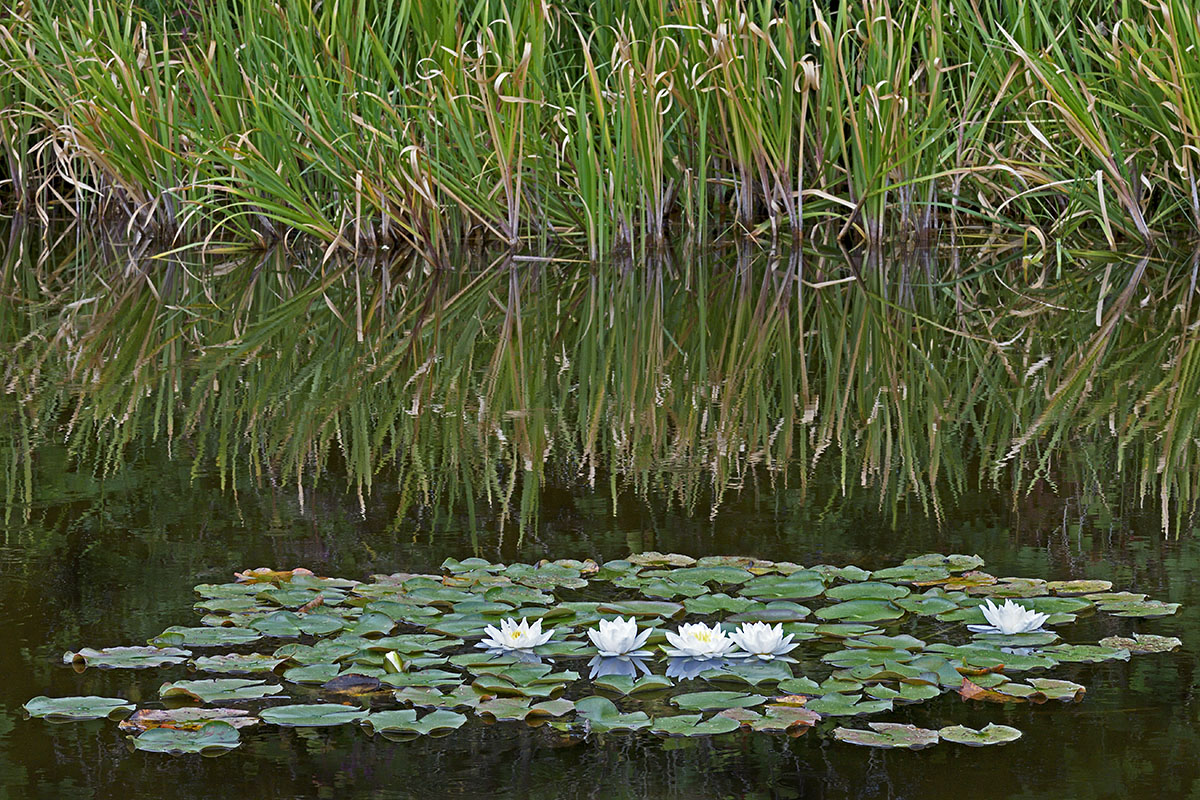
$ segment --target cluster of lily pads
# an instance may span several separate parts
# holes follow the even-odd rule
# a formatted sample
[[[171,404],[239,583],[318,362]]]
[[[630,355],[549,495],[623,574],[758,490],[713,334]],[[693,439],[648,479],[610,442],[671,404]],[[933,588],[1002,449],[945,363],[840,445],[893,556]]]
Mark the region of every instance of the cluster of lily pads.
[[[1096,580],[1057,581],[988,575],[979,556],[927,554],[874,573],[854,566],[811,566],[730,556],[700,558],[651,552],[604,563],[571,560],[504,565],[476,558],[444,561],[442,574],[374,575],[369,582],[318,576],[307,570],[247,570],[230,583],[196,585],[201,625],[169,628],[144,646],[78,650],[63,657],[76,668],[165,668],[232,677],[191,677],[162,683],[159,704],[141,709],[119,697],[37,697],[24,706],[29,715],[52,721],[117,718],[137,750],[215,755],[237,747],[247,726],[317,727],[351,724],[394,741],[449,734],[470,719],[548,724],[570,737],[637,731],[691,737],[746,731],[797,735],[826,720],[836,740],[867,746],[921,748],[944,741],[975,745],[1005,743],[1022,735],[1011,727],[923,729],[895,722],[871,722],[868,728],[834,727],[839,722],[954,693],[977,702],[1015,703],[1082,700],[1086,688],[1070,681],[1034,675],[1064,663],[1129,659],[1132,653],[1164,652],[1181,646],[1178,638],[1138,634],[1090,643],[1064,643],[1053,629],[1093,612],[1137,619],[1172,615],[1179,607]]]

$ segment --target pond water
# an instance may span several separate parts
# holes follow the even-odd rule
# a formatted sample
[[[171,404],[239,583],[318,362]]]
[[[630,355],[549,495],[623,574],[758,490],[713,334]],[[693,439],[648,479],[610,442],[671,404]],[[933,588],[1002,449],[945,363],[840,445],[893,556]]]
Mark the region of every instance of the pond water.
[[[761,311],[767,264],[733,265],[696,292],[697,272],[630,286],[604,273],[576,275],[552,297],[514,272],[434,288],[459,302],[478,291],[480,301],[460,314],[448,301],[423,324],[442,331],[444,352],[470,363],[451,376],[424,352],[402,302],[391,331],[337,334],[321,303],[306,306],[305,326],[272,314],[302,293],[283,278],[267,288],[214,279],[146,315],[146,293],[129,291],[84,321],[70,305],[91,295],[47,286],[63,276],[22,256],[28,268],[4,273],[11,287],[0,321],[6,343],[4,533],[0,548],[0,798],[267,797],[1079,798],[1200,796],[1200,701],[1196,696],[1200,633],[1200,547],[1191,522],[1191,424],[1177,421],[1197,398],[1189,369],[1175,375],[1175,405],[1153,406],[1164,371],[1191,357],[1194,273],[1188,259],[1161,260],[1153,287],[1121,301],[1138,261],[1101,263],[1056,285],[1085,318],[1025,327],[1019,367],[978,341],[979,332],[1018,323],[1000,313],[961,324],[964,336],[940,339],[929,331],[958,326],[936,297],[893,291],[892,281],[809,290],[789,316]],[[186,677],[184,669],[75,672],[60,662],[67,650],[142,643],[168,626],[196,624],[194,583],[230,581],[235,570],[265,565],[363,579],[374,573],[435,571],[446,557],[518,561],[620,557],[647,550],[882,568],[924,552],[979,553],[993,574],[1100,579],[1184,606],[1176,615],[1152,621],[1093,616],[1063,630],[1068,641],[1083,643],[1134,631],[1179,636],[1182,650],[1093,665],[1062,665],[1054,673],[1088,687],[1082,703],[1004,706],[964,702],[953,693],[876,718],[927,726],[1009,724],[1025,735],[1004,747],[877,751],[835,742],[824,724],[797,738],[737,734],[704,740],[658,739],[648,735],[593,737],[568,745],[546,728],[472,722],[449,737],[391,744],[352,727],[310,730],[251,729],[239,750],[215,759],[134,753],[112,722],[49,723],[23,719],[21,704],[35,695],[97,694],[153,702],[161,681]],[[400,389],[440,370],[423,390],[426,407],[458,402],[489,425],[405,427],[424,415]],[[168,330],[139,369],[120,360],[124,338],[111,328],[139,318]],[[590,304],[609,317],[604,347],[583,349],[586,324],[551,321]],[[712,401],[710,429],[685,414],[697,392],[738,382],[756,389]],[[1064,386],[1074,387],[1099,330],[1106,337],[1089,386],[1056,418]],[[348,387],[367,361],[395,370],[390,384],[354,399]],[[219,310],[234,296],[256,307],[249,329],[200,307],[205,291]],[[391,439],[353,449],[359,401],[372,425],[387,417]],[[747,317],[699,337],[681,321],[704,313],[738,317],[741,301]],[[276,325],[229,362],[206,363],[213,341],[245,343],[267,324]],[[1031,453],[1010,457],[999,474],[991,465],[1039,419]],[[318,414],[345,419],[299,444],[297,430]],[[447,399],[469,379],[493,387],[486,401]],[[91,384],[63,352],[93,355],[102,380]],[[217,404],[228,394],[248,413],[225,428]],[[335,307],[355,293],[352,281],[325,287]],[[310,346],[342,353],[313,374]],[[1024,376],[1017,387],[998,387],[987,370]],[[836,259],[805,286],[840,278]],[[408,354],[391,361],[388,337],[402,337]],[[1142,416],[1134,432],[1120,415],[1134,405]],[[207,396],[215,380],[243,387]],[[795,360],[779,353],[783,341],[799,343]],[[497,333],[518,318],[523,338]],[[628,329],[612,322],[620,310],[635,316]],[[798,431],[785,446],[775,426]],[[1165,435],[1185,444],[1158,451]],[[180,409],[172,433],[163,419]],[[297,489],[296,464],[309,470]]]

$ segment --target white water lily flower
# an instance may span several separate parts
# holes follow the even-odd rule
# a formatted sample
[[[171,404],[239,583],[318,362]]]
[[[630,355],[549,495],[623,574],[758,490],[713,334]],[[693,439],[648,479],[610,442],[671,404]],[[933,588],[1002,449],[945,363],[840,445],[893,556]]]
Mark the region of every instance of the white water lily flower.
[[[744,653],[735,653],[734,655],[752,656],[764,660],[771,660],[777,657],[783,657],[799,644],[792,644],[793,634],[784,635],[782,624],[771,625],[761,622],[744,623],[729,636]]]
[[[1035,612],[1007,599],[1003,605],[997,607],[989,598],[979,607],[989,625],[968,625],[969,629],[975,632],[990,633],[997,633],[1006,635],[1039,631],[1050,615]]]
[[[519,623],[511,617],[501,620],[501,626],[499,630],[489,624],[485,629],[488,636],[478,643],[476,647],[481,647],[506,651],[528,651],[535,647],[547,643],[556,631],[553,629],[545,633],[541,632],[541,620],[536,620],[531,626],[526,618]]]
[[[666,632],[666,637],[671,646],[664,651],[670,656],[681,656],[702,660],[723,658],[733,649],[734,643],[721,628],[719,623],[715,623],[711,628],[702,623],[682,624],[677,632]]]
[[[587,630],[588,637],[599,650],[599,655],[603,657],[617,657],[624,658],[649,656],[650,652],[638,650],[645,644],[652,631],[647,629],[639,633],[635,618],[631,616],[626,620],[620,617],[613,620],[600,619],[598,630]]]

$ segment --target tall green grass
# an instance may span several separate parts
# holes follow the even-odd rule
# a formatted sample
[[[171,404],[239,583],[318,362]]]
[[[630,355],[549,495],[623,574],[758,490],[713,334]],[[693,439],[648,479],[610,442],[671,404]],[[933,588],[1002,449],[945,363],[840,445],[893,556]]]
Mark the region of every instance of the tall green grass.
[[[482,239],[515,248],[563,241],[584,247],[594,259],[615,251],[647,252],[678,236],[705,242],[739,234],[767,240],[818,233],[874,242],[896,234],[920,238],[969,227],[1118,242],[1196,233],[1200,215],[1195,173],[1200,123],[1197,16],[1187,2],[896,0],[780,3],[769,0],[570,0],[552,4],[506,0],[344,0],[311,4],[159,2],[145,7],[128,0],[8,0],[0,26],[0,131],[5,193],[48,215],[106,213],[189,243],[263,244],[309,238],[331,253],[410,249],[439,264],[462,242]]]

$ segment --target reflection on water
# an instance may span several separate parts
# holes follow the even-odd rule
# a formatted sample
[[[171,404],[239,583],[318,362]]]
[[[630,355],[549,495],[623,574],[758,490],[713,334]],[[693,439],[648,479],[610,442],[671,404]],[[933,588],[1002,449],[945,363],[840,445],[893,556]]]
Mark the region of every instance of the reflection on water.
[[[669,498],[690,514],[710,515],[737,492],[805,488],[816,469],[836,473],[842,492],[870,491],[887,509],[909,499],[935,518],[977,486],[1000,489],[1037,514],[1039,493],[1077,487],[1097,513],[1111,516],[1153,502],[1168,533],[1190,531],[1200,477],[1195,428],[1200,402],[1200,320],[1194,255],[1044,257],[1002,248],[911,254],[884,265],[816,252],[781,257],[758,250],[665,254],[651,264],[590,266],[571,259],[461,254],[456,272],[432,271],[419,261],[328,263],[275,250],[249,258],[193,260],[68,236],[48,245],[38,232],[14,226],[4,262],[0,334],[5,343],[2,442],[5,507],[66,490],[62,470],[33,453],[65,446],[60,458],[84,471],[120,481],[123,463],[153,442],[232,487],[247,477],[257,486],[291,486],[302,503],[326,480],[348,486],[362,508],[384,471],[401,495],[400,511],[437,515],[464,508],[478,537],[483,514],[524,534],[539,518],[542,491],[587,488],[588,502],[612,503],[620,492]]]
[[[426,797],[1186,797],[1200,791],[1200,708],[1194,698],[1200,625],[1200,545],[1191,535],[1196,486],[1196,263],[1191,256],[1056,258],[995,249],[915,256],[881,266],[815,252],[780,259],[754,251],[675,255],[651,264],[601,266],[463,255],[459,272],[428,272],[418,263],[335,264],[274,252],[246,260],[187,261],[70,236],[45,244],[36,231],[14,228],[0,271],[0,461],[7,520],[0,546],[0,798],[219,796],[379,798]],[[569,746],[524,724],[472,725],[449,738],[389,744],[352,729],[264,732],[221,759],[174,759],[130,752],[113,724],[52,725],[20,719],[19,705],[34,694],[124,694],[135,701],[154,697],[164,673],[75,672],[59,663],[63,651],[142,641],[172,624],[192,624],[193,583],[228,580],[236,568],[301,565],[344,577],[435,569],[444,558],[612,558],[651,549],[881,568],[923,551],[980,553],[994,574],[1101,579],[1185,605],[1176,617],[1147,621],[1084,619],[1071,632],[1080,642],[1133,631],[1181,636],[1182,652],[1064,670],[1089,690],[1079,706],[981,707],[947,696],[891,716],[928,727],[1006,723],[1026,734],[1003,749],[940,746],[919,752],[874,752],[833,743],[818,729],[798,739],[735,736],[700,742],[631,737],[591,738]]]

